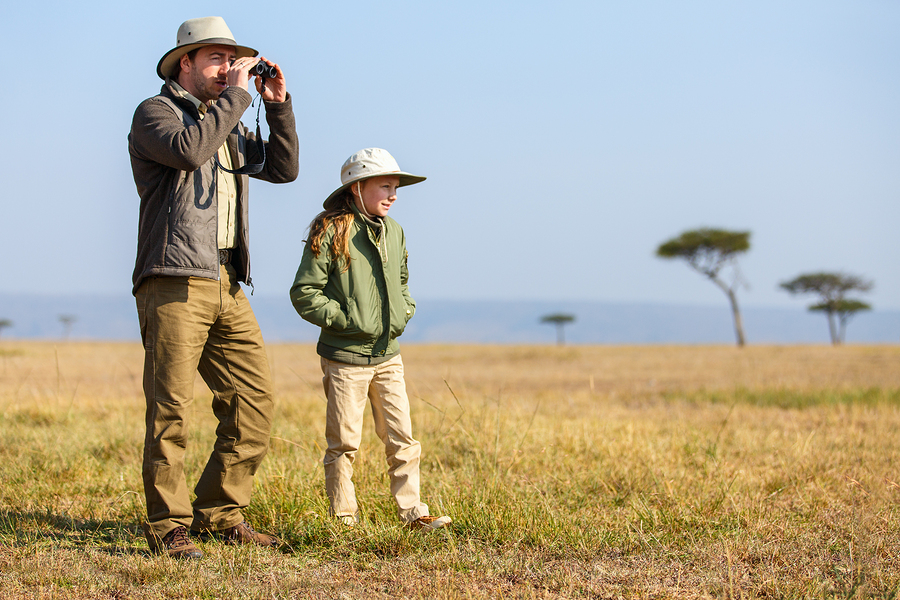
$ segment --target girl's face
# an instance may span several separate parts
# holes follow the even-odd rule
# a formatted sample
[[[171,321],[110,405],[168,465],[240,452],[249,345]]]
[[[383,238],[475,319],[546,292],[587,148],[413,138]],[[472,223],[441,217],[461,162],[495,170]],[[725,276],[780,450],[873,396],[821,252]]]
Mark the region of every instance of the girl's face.
[[[359,187],[354,183],[351,188],[359,207],[360,201],[357,190],[361,187],[362,197],[361,203],[365,208],[365,212],[374,216],[383,217],[387,215],[390,208],[397,198],[397,190],[400,181],[398,176],[387,175],[370,178],[362,181]]]

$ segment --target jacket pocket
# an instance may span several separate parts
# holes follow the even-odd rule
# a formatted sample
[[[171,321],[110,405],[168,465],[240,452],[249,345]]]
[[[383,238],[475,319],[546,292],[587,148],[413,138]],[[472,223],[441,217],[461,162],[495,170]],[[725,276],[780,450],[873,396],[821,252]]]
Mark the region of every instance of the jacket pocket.
[[[358,307],[354,299],[351,297],[347,299],[346,319],[347,318],[346,328],[339,330],[340,335],[349,339],[364,340],[369,339],[369,335],[363,329],[363,322],[360,316]]]
[[[405,305],[403,308],[397,308],[396,310],[392,310],[391,321],[391,328],[390,335],[391,339],[398,337],[404,332],[408,323],[412,317],[413,311]]]

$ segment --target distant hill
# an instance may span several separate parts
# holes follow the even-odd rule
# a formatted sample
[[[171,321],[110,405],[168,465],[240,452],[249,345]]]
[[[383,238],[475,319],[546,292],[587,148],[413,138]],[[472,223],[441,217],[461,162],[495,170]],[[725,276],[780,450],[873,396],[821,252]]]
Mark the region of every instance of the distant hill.
[[[557,340],[555,326],[539,323],[542,315],[559,312],[573,314],[577,319],[565,328],[566,342],[576,344],[680,344],[733,343],[734,337],[728,306],[691,306],[597,302],[481,301],[426,300],[418,300],[418,310],[402,339],[409,342],[552,344]],[[2,331],[0,339],[59,339],[65,330],[57,317],[63,314],[76,316],[70,332],[73,339],[121,340],[140,340],[134,301],[131,296],[61,296],[18,294],[0,294],[0,317],[13,321],[13,326]],[[801,308],[751,308],[742,310],[748,343],[829,343],[827,324],[823,315],[810,313]],[[266,340],[273,342],[314,341],[319,330],[298,318],[286,297],[252,297],[251,301]],[[848,325],[847,343],[900,343],[900,311],[875,311],[857,315]]]

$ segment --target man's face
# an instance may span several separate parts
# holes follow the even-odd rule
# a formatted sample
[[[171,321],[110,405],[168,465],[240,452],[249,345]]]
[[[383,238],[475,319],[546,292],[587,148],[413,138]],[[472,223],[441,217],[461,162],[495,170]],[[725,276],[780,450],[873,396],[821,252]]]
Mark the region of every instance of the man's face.
[[[177,82],[188,92],[205,104],[217,99],[227,86],[226,75],[229,66],[236,58],[236,51],[234,47],[223,45],[213,45],[199,48],[192,61],[186,54],[180,61],[181,70]]]

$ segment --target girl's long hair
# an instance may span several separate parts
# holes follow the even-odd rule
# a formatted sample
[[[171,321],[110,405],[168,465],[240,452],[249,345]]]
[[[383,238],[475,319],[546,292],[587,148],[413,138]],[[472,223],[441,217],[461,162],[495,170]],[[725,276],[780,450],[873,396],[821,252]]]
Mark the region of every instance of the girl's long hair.
[[[322,237],[329,227],[333,226],[335,231],[328,249],[331,259],[335,261],[343,260],[341,272],[345,271],[349,268],[351,259],[349,249],[350,234],[354,219],[354,214],[351,208],[354,202],[352,191],[348,188],[343,195],[338,197],[334,206],[318,214],[311,223],[309,227],[308,245],[312,253],[318,258],[322,250]]]

